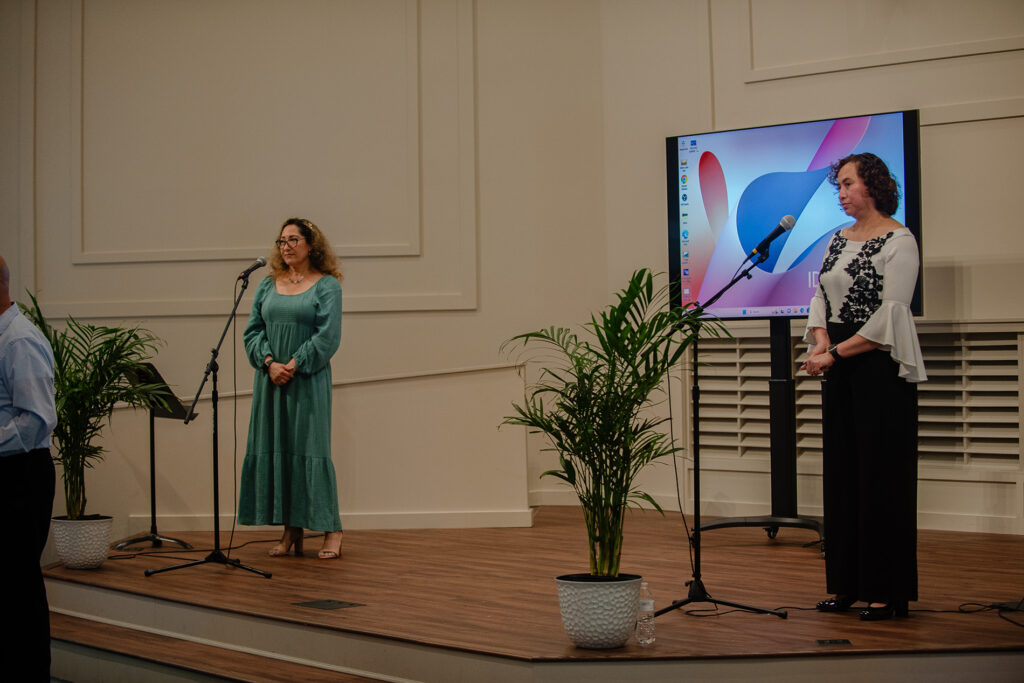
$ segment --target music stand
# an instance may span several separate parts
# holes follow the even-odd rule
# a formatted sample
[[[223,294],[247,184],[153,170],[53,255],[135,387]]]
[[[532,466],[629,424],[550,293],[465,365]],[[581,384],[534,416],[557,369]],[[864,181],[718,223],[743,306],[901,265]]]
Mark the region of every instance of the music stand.
[[[193,549],[189,543],[175,538],[159,535],[157,528],[155,466],[155,417],[184,420],[187,414],[184,406],[172,392],[153,364],[148,362],[142,364],[143,368],[140,372],[126,375],[133,384],[159,384],[157,391],[163,395],[165,406],[152,405],[149,410],[150,476],[151,527],[149,533],[120,542],[114,546],[114,550],[122,550],[137,543],[151,542],[153,547],[161,547],[164,542],[175,543],[186,549]]]

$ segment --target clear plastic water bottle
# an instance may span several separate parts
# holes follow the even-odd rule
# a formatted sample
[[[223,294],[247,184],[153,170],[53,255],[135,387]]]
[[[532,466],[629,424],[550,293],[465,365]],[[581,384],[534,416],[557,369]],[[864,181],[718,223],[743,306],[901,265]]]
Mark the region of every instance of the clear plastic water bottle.
[[[641,647],[645,647],[649,646],[655,642],[655,614],[654,599],[647,582],[642,582],[638,601],[636,631],[636,636],[637,642]]]

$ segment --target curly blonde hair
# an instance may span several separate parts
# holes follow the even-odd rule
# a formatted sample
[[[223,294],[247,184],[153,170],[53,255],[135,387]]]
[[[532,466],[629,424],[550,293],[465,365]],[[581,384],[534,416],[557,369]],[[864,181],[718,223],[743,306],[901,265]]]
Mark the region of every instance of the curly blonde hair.
[[[311,266],[320,273],[338,278],[339,282],[343,280],[343,276],[340,271],[340,262],[331,245],[317,225],[307,219],[297,218],[289,218],[284,222],[279,230],[275,239],[279,239],[284,229],[291,224],[298,229],[310,248],[309,259]],[[274,248],[271,253],[270,264],[274,278],[283,275],[288,269],[281,256],[280,249]]]

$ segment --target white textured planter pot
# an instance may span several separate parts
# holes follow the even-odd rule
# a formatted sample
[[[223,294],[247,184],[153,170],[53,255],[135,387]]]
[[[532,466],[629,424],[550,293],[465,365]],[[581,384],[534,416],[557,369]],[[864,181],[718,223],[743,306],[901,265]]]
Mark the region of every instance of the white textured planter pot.
[[[563,626],[570,639],[577,647],[591,649],[609,649],[623,646],[634,632],[641,576],[621,573],[617,578],[597,577],[586,574],[570,574],[556,577]]]
[[[54,540],[54,546],[62,564],[66,567],[77,569],[92,569],[100,567],[106,558],[110,544],[112,531],[112,516],[92,515],[83,519],[69,520],[65,517],[53,517],[51,529]]]

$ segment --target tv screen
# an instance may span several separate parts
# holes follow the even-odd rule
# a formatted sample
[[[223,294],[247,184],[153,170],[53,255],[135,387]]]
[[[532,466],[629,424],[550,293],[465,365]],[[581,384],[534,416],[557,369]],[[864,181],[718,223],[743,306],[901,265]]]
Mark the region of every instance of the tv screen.
[[[921,246],[918,111],[915,110],[678,136],[666,138],[670,272],[674,305],[705,303],[734,278],[745,258],[787,216],[795,217],[795,226],[770,243],[767,259],[707,309],[708,314],[724,319],[806,317],[826,245],[835,232],[855,222],[840,207],[836,190],[827,180],[830,164],[851,153],[872,152],[884,161],[899,183],[902,198],[894,218],[911,229]],[[921,268],[912,308],[914,315],[922,314]]]

